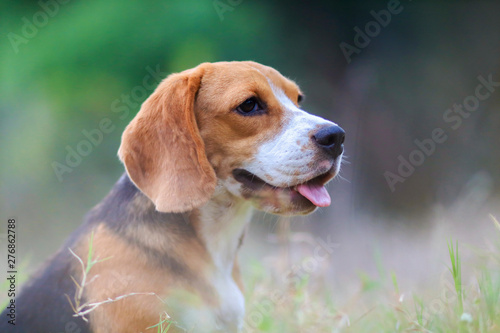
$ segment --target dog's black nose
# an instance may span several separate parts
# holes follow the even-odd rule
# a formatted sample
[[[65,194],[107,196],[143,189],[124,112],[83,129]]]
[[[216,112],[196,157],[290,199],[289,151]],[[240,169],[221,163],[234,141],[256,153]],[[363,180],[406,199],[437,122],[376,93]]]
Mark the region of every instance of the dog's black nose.
[[[334,125],[335,126],[326,127],[321,129],[312,136],[312,138],[316,144],[327,152],[335,158],[337,158],[343,151],[343,145],[345,138],[345,132],[340,126]]]

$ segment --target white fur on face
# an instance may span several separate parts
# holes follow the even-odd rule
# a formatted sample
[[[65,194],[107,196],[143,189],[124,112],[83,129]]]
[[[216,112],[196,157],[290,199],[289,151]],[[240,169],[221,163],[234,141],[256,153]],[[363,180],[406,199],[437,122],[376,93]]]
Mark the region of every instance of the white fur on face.
[[[285,187],[304,182],[314,177],[331,169],[333,165],[333,161],[329,159],[318,160],[318,149],[311,138],[311,133],[325,127],[336,125],[335,123],[326,120],[320,117],[312,115],[298,108],[285,94],[282,90],[270,83],[272,89],[274,94],[279,101],[284,111],[284,125],[282,131],[276,135],[273,139],[262,144],[258,149],[257,153],[253,159],[245,164],[243,168],[257,176],[273,186]],[[341,155],[336,162],[340,163]]]

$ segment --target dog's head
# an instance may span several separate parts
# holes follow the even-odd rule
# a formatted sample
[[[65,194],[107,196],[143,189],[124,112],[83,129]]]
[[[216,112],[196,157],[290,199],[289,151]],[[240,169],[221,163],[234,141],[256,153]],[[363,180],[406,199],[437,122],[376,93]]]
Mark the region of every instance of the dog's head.
[[[278,214],[308,214],[318,207],[328,206],[331,200],[324,185],[338,173],[343,153],[344,131],[334,123],[312,115],[300,109],[299,104],[303,96],[297,85],[272,68],[252,62],[222,62],[201,64],[195,68],[167,77],[144,103],[136,116],[124,131],[119,154],[129,176],[139,189],[153,201],[158,211],[167,212],[180,212],[190,210],[206,203],[214,193],[216,186],[223,187],[233,195],[250,201],[259,209]]]

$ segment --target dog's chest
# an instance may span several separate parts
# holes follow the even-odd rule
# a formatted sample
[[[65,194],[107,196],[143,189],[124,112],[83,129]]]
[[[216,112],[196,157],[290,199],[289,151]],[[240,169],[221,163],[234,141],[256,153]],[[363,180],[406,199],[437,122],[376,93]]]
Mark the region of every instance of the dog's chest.
[[[233,267],[242,236],[251,217],[252,209],[248,203],[244,202],[235,202],[230,198],[220,195],[217,200],[213,200],[216,204],[213,205],[209,204],[200,209],[201,226],[201,233],[213,265],[213,271],[209,274],[208,279],[218,299],[218,306],[212,310],[215,317],[215,326],[222,332],[238,332],[242,327],[245,309],[245,302],[244,297],[233,277]],[[230,205],[225,204],[226,199],[231,201]]]
[[[217,309],[215,309],[216,323],[217,328],[222,332],[238,332],[241,330],[245,311],[245,301],[242,293],[231,276],[221,276],[215,278],[214,285],[219,297],[219,305]]]
[[[201,306],[191,306],[183,308],[181,312],[177,314],[176,320],[180,327],[185,330],[182,332],[199,333],[239,333],[243,327],[244,313],[245,313],[244,296],[237,286],[233,279],[229,277],[218,277],[212,281],[218,301],[217,306],[209,305]]]

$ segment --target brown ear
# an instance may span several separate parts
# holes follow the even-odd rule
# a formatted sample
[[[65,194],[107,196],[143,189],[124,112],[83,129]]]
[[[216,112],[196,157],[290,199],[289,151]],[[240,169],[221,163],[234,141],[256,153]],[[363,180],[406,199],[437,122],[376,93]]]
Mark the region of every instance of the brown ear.
[[[158,211],[163,212],[181,212],[190,210],[205,203],[213,194],[216,183],[215,173],[206,156],[204,145],[198,129],[193,108],[195,96],[199,88],[204,69],[200,66],[194,69],[171,75],[161,82],[155,91],[143,104],[139,112],[124,131],[118,154],[120,159],[124,164],[129,177],[140,190],[153,201]]]

